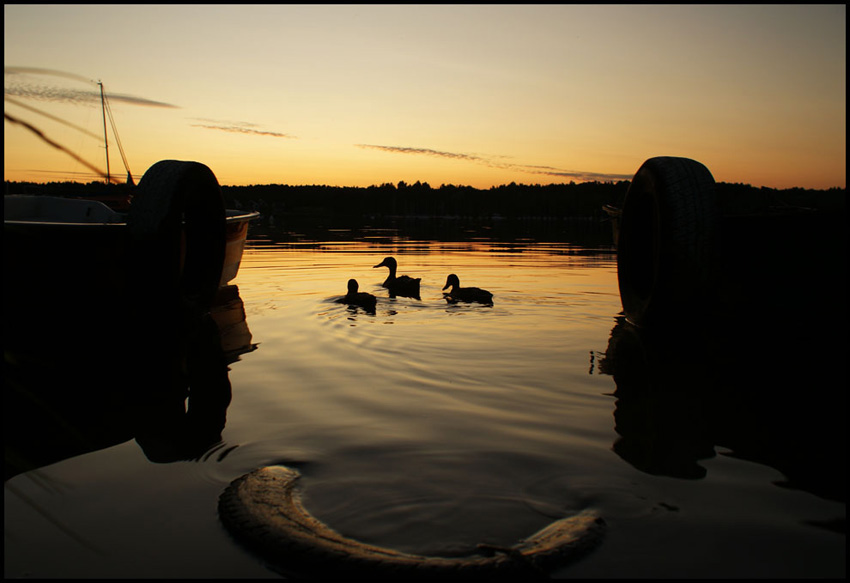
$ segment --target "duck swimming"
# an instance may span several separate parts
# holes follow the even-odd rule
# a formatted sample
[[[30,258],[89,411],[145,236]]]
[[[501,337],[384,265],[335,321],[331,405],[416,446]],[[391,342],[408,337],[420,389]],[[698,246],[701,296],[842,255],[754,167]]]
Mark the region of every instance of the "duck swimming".
[[[492,305],[493,301],[493,293],[476,287],[460,287],[459,277],[454,274],[450,274],[443,289],[451,288],[448,293],[444,293],[445,299],[451,303],[455,303],[459,301],[468,302],[475,302]]]
[[[347,286],[348,291],[346,295],[335,301],[338,303],[343,303],[360,307],[370,312],[375,312],[377,300],[375,296],[366,292],[359,292],[359,283],[354,279],[349,279]]]
[[[421,278],[413,278],[406,275],[396,276],[397,266],[397,261],[392,257],[386,257],[382,262],[372,268],[376,268],[384,266],[389,268],[389,275],[382,285],[389,290],[391,297],[397,296],[412,297],[410,298],[420,299],[420,286]]]

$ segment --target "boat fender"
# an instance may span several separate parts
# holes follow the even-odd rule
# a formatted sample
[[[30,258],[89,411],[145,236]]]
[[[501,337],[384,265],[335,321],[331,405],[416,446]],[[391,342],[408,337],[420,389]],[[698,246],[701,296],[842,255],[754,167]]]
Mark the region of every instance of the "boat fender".
[[[142,177],[134,195],[128,218],[128,224],[135,254],[135,268],[140,278],[180,294],[184,298],[201,305],[208,305],[216,293],[221,276],[225,253],[225,214],[224,201],[218,181],[212,171],[201,163],[188,161],[162,160],[150,167]]]
[[[720,216],[713,177],[704,165],[688,158],[672,157],[655,157],[645,161],[633,178],[624,199],[617,250],[618,284],[625,316],[631,323],[643,328],[662,328],[669,324],[684,323],[688,314],[699,314],[716,302],[719,268],[719,228]]]
[[[271,466],[259,469],[235,479],[220,496],[218,508],[221,521],[234,538],[259,557],[272,569],[286,576],[324,579],[338,577],[349,579],[363,577],[374,579],[391,578],[403,580],[456,579],[506,579],[547,578],[550,571],[563,567],[588,555],[602,540],[605,522],[592,510],[558,520],[509,548],[481,545],[464,556],[445,557],[416,555],[363,543],[341,535],[314,517],[303,507],[297,481],[300,475],[298,471],[284,466]]]

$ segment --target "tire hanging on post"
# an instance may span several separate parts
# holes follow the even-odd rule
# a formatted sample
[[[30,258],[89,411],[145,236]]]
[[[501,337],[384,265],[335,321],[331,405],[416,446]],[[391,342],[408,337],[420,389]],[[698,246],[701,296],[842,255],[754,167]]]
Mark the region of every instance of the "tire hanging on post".
[[[624,200],[618,244],[618,283],[625,316],[633,324],[643,328],[658,328],[685,322],[688,315],[708,315],[715,305],[719,272],[719,211],[715,191],[715,182],[710,172],[703,164],[687,158],[671,157],[656,157],[647,160],[635,174]]]
[[[153,286],[154,293],[164,288],[165,292],[203,308],[207,307],[214,297],[220,282],[225,252],[225,213],[223,197],[216,177],[208,167],[198,162],[163,160],[150,167],[143,176],[136,190],[128,217],[128,223],[134,250],[134,278],[143,287]]]

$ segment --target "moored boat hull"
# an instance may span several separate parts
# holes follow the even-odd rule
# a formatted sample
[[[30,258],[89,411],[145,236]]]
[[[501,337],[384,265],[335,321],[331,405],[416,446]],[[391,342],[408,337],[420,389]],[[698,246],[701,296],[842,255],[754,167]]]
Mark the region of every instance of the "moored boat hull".
[[[145,175],[128,213],[117,212],[99,201],[35,195],[4,195],[4,261],[7,289],[22,299],[33,295],[47,299],[53,294],[66,294],[71,291],[108,298],[127,298],[140,288],[151,287],[161,293],[180,293],[192,301],[207,304],[215,293],[215,288],[226,285],[237,276],[247,237],[248,225],[259,213],[224,209],[218,184],[210,169],[197,162],[168,161],[157,162]]]

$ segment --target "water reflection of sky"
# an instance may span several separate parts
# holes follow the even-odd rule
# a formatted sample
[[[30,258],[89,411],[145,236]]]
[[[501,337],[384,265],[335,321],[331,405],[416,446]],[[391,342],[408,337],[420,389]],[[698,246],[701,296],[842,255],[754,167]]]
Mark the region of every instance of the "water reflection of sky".
[[[844,514],[844,503],[820,495],[803,478],[816,476],[817,463],[800,475],[800,459],[786,455],[802,442],[813,460],[832,459],[837,445],[792,431],[786,401],[750,394],[749,386],[767,380],[774,391],[786,381],[824,391],[832,377],[820,370],[805,376],[766,364],[794,352],[759,350],[744,335],[706,350],[687,337],[659,346],[624,332],[616,280],[616,258],[610,250],[555,243],[473,241],[458,243],[360,240],[249,245],[236,281],[253,349],[230,361],[227,379],[233,391],[220,441],[190,462],[149,458],[156,440],[125,439],[16,477],[6,487],[6,574],[10,576],[262,576],[269,573],[225,536],[215,516],[216,497],[230,480],[260,466],[281,462],[301,469],[309,510],[342,532],[371,542],[419,551],[482,542],[507,545],[558,517],[590,506],[600,511],[613,533],[596,553],[561,575],[597,577],[672,574],[687,576],[835,575],[844,569],[844,538],[834,532],[834,519]],[[381,285],[387,270],[372,268],[387,254],[399,259],[399,272],[422,278],[422,299],[390,298]],[[440,290],[452,271],[466,284],[493,291],[495,305],[447,305]],[[334,303],[352,276],[379,299],[375,315]],[[819,406],[796,404],[798,419]],[[766,442],[753,441],[752,434],[785,437]],[[157,559],[138,562],[137,553]],[[820,410],[828,428],[833,418]]]

